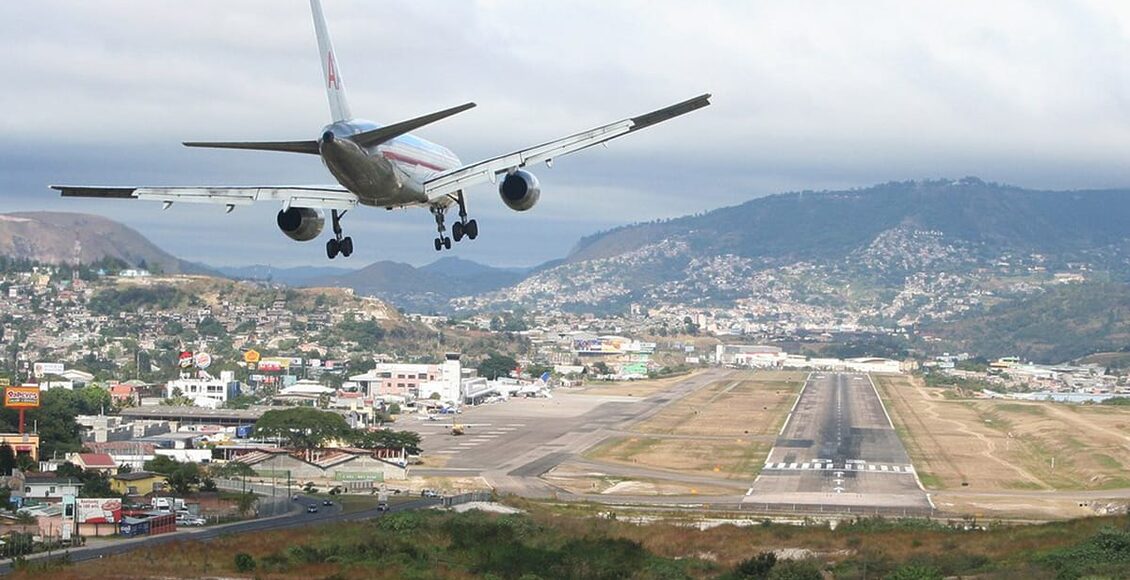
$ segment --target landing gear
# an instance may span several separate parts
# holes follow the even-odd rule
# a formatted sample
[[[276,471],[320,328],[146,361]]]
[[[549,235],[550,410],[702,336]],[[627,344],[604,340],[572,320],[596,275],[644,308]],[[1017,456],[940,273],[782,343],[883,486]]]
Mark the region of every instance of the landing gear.
[[[437,225],[438,236],[433,240],[433,244],[436,251],[440,251],[444,249],[451,249],[451,238],[445,235],[446,228],[444,222],[446,208],[439,206],[432,206],[431,209]]]
[[[474,219],[468,220],[463,193],[459,191],[455,199],[459,206],[459,213],[460,221],[452,225],[452,236],[457,243],[465,237],[474,241],[478,234],[477,222]]]
[[[328,259],[334,259],[339,253],[344,257],[349,257],[353,251],[353,243],[351,237],[345,236],[343,238],[340,220],[348,212],[344,211],[339,213],[337,209],[331,210],[332,226],[334,238],[327,241],[326,248]]]
[[[433,240],[434,248],[438,251],[445,249],[451,249],[453,240],[459,242],[465,238],[473,240],[478,236],[478,228],[476,220],[467,220],[467,213],[462,191],[451,197],[457,202],[459,209],[459,221],[453,224],[451,230],[451,237],[446,236],[446,229],[444,224],[446,208],[438,205],[430,207],[437,224],[438,237]]]

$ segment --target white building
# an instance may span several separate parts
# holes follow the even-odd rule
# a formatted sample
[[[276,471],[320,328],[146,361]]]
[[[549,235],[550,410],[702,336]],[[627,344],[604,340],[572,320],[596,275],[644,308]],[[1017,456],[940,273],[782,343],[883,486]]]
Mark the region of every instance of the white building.
[[[192,399],[196,406],[215,408],[219,407],[231,398],[238,394],[238,384],[234,378],[234,371],[222,371],[218,379],[203,371],[199,371],[199,375],[193,378],[189,373],[182,374],[181,378],[166,383],[166,397],[171,398],[177,393]]]
[[[436,394],[441,402],[461,403],[463,399],[462,378],[462,368],[459,353],[446,353],[444,362],[440,367],[439,377],[435,380],[420,384],[418,397],[422,399],[432,398]]]

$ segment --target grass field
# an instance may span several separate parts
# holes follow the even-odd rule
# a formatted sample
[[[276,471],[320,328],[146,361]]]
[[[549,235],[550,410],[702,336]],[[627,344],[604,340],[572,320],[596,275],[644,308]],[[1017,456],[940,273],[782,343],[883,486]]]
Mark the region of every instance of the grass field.
[[[1029,490],[1102,490],[1130,488],[1130,430],[1130,409],[1123,408],[996,400],[953,400],[945,397],[942,389],[932,389],[909,377],[874,377],[892,417],[924,485],[932,489],[982,491]]]
[[[952,529],[939,522],[920,520],[893,521],[870,519],[842,523],[834,530],[822,525],[796,526],[775,524],[723,525],[697,530],[687,516],[622,512],[613,517],[595,517],[607,507],[517,502],[528,514],[443,513],[431,510],[394,514],[370,522],[342,523],[224,537],[211,542],[177,541],[77,565],[15,572],[14,578],[78,579],[83,578],[464,578],[476,577],[609,578],[733,578],[735,565],[762,552],[773,551],[805,559],[808,574],[770,574],[769,578],[824,578],[940,578],[944,577],[1011,578],[1125,577],[1125,547],[1130,540],[1129,518],[1094,518],[1040,525],[972,530]],[[237,567],[238,553],[246,565]],[[630,523],[636,518],[653,523]]]
[[[669,389],[679,382],[686,379],[695,373],[691,373],[667,378],[650,380],[606,382],[599,382],[589,383],[584,386],[583,390],[577,391],[579,394],[605,396],[626,396],[643,398]]]
[[[586,456],[592,459],[684,472],[716,475],[727,478],[751,478],[757,474],[806,377],[806,373],[737,371],[667,406],[651,417],[633,426],[630,435],[610,438],[588,452]]]

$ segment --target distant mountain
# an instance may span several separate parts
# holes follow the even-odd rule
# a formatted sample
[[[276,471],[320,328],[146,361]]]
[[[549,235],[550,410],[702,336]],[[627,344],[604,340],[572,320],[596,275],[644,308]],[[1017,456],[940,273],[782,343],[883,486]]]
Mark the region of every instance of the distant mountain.
[[[250,266],[238,266],[216,267],[217,271],[230,278],[242,280],[270,281],[292,286],[304,286],[321,285],[324,280],[348,274],[355,271],[351,268],[335,267],[304,266],[285,268],[280,268],[267,265],[252,265]]]
[[[938,232],[948,238],[978,245],[988,256],[1007,251],[1067,256],[1125,242],[1130,231],[1126,217],[1130,212],[1130,190],[1038,191],[988,183],[972,177],[959,180],[893,182],[859,190],[791,193],[758,198],[737,206],[667,221],[626,226],[583,238],[567,258],[568,263],[617,256],[666,239],[681,239],[698,255],[733,255],[779,263],[803,260],[842,258],[865,247],[883,233],[899,227]]]
[[[618,314],[634,303],[650,308],[668,306],[714,308],[719,329],[735,332],[757,331],[769,336],[797,328],[921,328],[954,340],[950,345],[980,346],[979,352],[1001,356],[1018,352],[1061,361],[1078,355],[1081,343],[1114,350],[1127,346],[1122,328],[1112,323],[1095,325],[1094,317],[1114,311],[1130,277],[1130,190],[1038,191],[968,179],[896,182],[856,190],[788,193],[755,199],[740,205],[671,220],[626,226],[583,238],[562,262],[541,266],[519,283],[482,296],[468,296],[452,302],[458,308],[489,311],[516,306]],[[1026,324],[1022,308],[1048,308],[1065,292],[1073,299],[1053,311],[1072,318],[1070,331],[1055,331],[1053,323]]]
[[[179,259],[162,250],[134,229],[100,216],[76,213],[52,212],[21,212],[0,214],[0,255],[54,264],[71,263],[75,260],[77,242],[79,260],[83,263],[91,263],[112,257],[134,267],[143,267],[171,274],[192,274],[215,275],[215,271],[204,266]]]
[[[449,300],[461,296],[474,295],[492,291],[517,283],[525,277],[526,271],[521,269],[497,268],[458,258],[448,257],[419,268],[403,263],[388,261],[379,261],[358,270],[314,282],[310,281],[304,285],[328,285],[352,288],[357,294],[373,296],[389,302],[402,309],[418,312],[445,309]]]

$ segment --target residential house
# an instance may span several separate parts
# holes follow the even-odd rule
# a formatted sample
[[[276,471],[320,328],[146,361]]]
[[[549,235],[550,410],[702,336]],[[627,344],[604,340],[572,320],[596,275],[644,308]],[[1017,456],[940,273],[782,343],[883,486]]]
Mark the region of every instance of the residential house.
[[[143,471],[134,471],[136,472],[121,473],[112,477],[110,483],[111,488],[116,493],[134,495],[148,495],[155,492],[163,491],[167,485],[167,477],[162,474]]]

